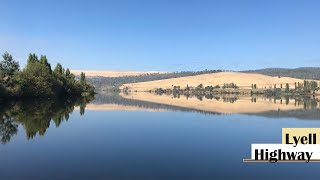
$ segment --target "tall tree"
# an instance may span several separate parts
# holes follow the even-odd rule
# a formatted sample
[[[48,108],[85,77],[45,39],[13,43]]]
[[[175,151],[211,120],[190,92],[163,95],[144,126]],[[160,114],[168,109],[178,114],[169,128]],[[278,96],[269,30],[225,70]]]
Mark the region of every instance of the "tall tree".
[[[40,59],[40,63],[45,65],[49,71],[50,75],[52,72],[51,65],[49,64],[46,56],[45,55],[41,55]]]
[[[81,72],[80,81],[81,83],[85,83],[86,81],[86,77],[84,72]]]
[[[59,63],[58,63],[55,68],[54,71],[54,73],[61,75],[63,75],[64,71],[64,70],[61,64]]]
[[[7,52],[5,52],[2,57],[4,58],[2,59],[4,60],[0,61],[0,72],[3,83],[7,86],[12,86],[13,84],[13,77],[19,70],[19,63],[13,59],[12,55],[11,55]]]
[[[31,54],[31,58],[28,62],[26,67],[21,73],[20,79],[21,77],[22,90],[24,91],[24,95],[29,96],[49,96],[54,94],[53,90],[52,89],[54,82],[51,69],[49,68],[50,64],[49,64],[44,56],[43,55],[42,60],[38,61],[35,57],[37,56]]]
[[[288,93],[290,89],[288,88],[290,88],[288,83],[286,83],[285,93],[286,91]]]
[[[33,53],[34,54],[30,53],[27,61],[28,64],[35,63],[39,61],[37,56]]]

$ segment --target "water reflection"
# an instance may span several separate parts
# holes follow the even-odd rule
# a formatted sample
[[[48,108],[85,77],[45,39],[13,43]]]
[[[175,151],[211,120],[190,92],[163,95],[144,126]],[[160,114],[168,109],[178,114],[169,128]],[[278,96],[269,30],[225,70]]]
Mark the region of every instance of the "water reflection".
[[[73,100],[69,100],[23,101],[13,102],[1,105],[0,116],[0,140],[3,145],[9,142],[13,136],[17,134],[19,125],[25,130],[27,139],[32,139],[37,135],[44,136],[52,121],[58,128],[62,122],[69,120],[69,115],[73,112],[75,108],[79,109],[80,115],[84,115],[85,110],[112,111],[152,111],[156,112],[163,111],[172,111],[195,112],[211,115],[219,115],[238,114],[253,115],[274,118],[294,118],[306,120],[320,120],[320,101],[319,97],[292,97],[294,96],[278,97],[250,96],[228,95],[221,96],[205,95],[201,96],[169,95],[165,94],[157,95],[150,93],[133,93],[129,94],[101,93],[96,95],[94,101],[92,97],[88,98]]]
[[[63,121],[68,121],[70,113],[72,113],[75,107],[78,106],[80,107],[80,114],[83,115],[85,111],[86,104],[94,98],[92,97],[83,98],[74,100],[56,100],[34,101],[30,100],[24,101],[12,102],[1,105],[0,116],[0,140],[2,144],[9,142],[12,137],[17,134],[19,124],[23,127],[26,133],[27,138],[31,139],[37,135],[43,136],[49,127],[51,122],[55,122],[54,123],[57,128]]]
[[[173,95],[167,94],[159,94],[147,93],[138,92],[140,93],[112,94],[106,93],[97,95],[95,100],[91,104],[87,105],[89,109],[96,110],[137,110],[160,111],[168,110],[173,111],[188,111],[209,114],[216,114],[220,115],[231,114],[237,114],[256,115],[275,118],[274,117],[282,118],[280,117],[291,117],[301,119],[311,119],[320,120],[320,101],[319,97],[313,96],[286,96],[282,97],[266,96],[259,96],[227,95],[215,95],[217,96],[209,95],[181,95],[177,94]]]
[[[18,124],[13,121],[11,117],[5,114],[0,120],[0,134],[1,140],[0,140],[2,144],[4,144],[10,141],[11,137],[16,134],[17,134],[18,129]]]

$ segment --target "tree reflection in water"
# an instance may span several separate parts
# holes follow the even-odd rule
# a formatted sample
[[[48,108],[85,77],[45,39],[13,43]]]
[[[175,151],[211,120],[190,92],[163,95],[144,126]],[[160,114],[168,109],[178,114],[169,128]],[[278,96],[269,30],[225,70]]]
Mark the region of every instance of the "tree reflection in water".
[[[31,139],[37,135],[43,136],[50,125],[50,123],[52,120],[57,128],[64,121],[68,121],[70,113],[73,113],[74,107],[79,106],[80,108],[80,115],[84,115],[85,109],[86,104],[90,102],[94,97],[84,97],[84,98],[73,100],[69,99],[59,100],[45,100],[34,101],[30,100],[24,101],[13,102],[1,105],[0,116],[0,140],[2,144],[7,144],[13,136],[17,134],[18,130],[18,125],[20,125],[25,129],[27,138]]]

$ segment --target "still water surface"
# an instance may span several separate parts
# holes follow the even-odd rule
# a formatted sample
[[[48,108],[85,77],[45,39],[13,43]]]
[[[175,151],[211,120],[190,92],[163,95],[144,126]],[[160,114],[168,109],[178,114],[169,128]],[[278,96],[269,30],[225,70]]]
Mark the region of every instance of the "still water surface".
[[[0,179],[131,179],[159,179],[163,180],[172,179],[194,180],[205,179],[292,179],[302,178],[307,179],[316,179],[319,175],[320,163],[243,163],[241,159],[250,157],[250,144],[255,143],[281,143],[281,129],[285,127],[320,127],[320,113],[318,101],[312,102],[312,107],[305,105],[300,108],[283,108],[286,112],[281,110],[275,111],[246,111],[242,113],[225,113],[226,109],[217,111],[202,111],[184,106],[182,107],[165,103],[150,102],[114,95],[99,95],[89,104],[82,103],[74,104],[70,103],[59,108],[55,104],[41,103],[20,104],[1,109],[1,117],[0,134],[2,142],[0,146]],[[243,105],[243,109],[249,106]],[[230,106],[238,101],[234,101]]]

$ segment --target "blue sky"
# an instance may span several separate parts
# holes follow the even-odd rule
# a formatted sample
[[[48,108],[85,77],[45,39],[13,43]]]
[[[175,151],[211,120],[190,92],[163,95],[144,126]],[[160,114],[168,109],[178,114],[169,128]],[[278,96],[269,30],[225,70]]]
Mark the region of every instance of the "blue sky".
[[[254,0],[222,0],[218,1],[212,0],[119,0],[91,1],[70,0],[66,1],[46,0],[11,1],[1,1],[0,12],[0,53],[8,51],[25,66],[27,55],[31,52],[47,55],[52,64],[59,62],[72,69],[115,70],[147,70],[176,71],[185,70],[220,69],[238,70],[271,67],[283,67],[320,66],[320,0],[270,0],[266,1]]]

